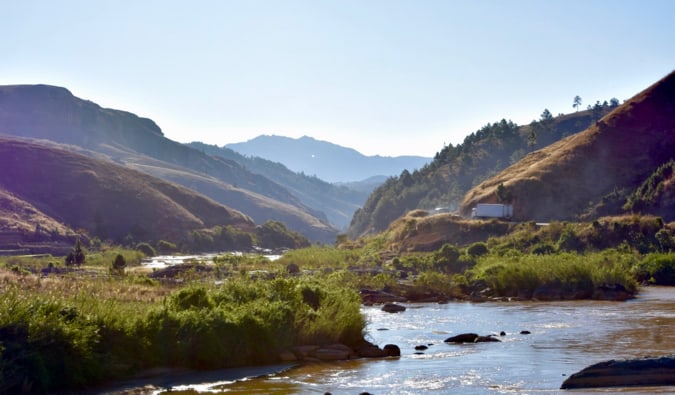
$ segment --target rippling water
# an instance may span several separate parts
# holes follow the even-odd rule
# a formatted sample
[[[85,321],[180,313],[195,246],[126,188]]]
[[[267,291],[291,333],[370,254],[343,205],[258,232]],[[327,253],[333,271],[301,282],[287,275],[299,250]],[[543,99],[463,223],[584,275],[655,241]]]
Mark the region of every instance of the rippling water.
[[[364,307],[363,311],[368,321],[368,339],[381,346],[389,343],[398,344],[403,355],[399,358],[373,360],[368,359],[304,365],[273,375],[240,381],[232,381],[185,387],[205,392],[236,394],[324,394],[357,394],[365,391],[375,394],[459,393],[464,394],[532,394],[565,392],[558,389],[567,376],[591,364],[606,360],[675,354],[675,288],[645,288],[639,298],[626,302],[580,301],[568,302],[539,302],[419,304],[410,304],[407,311],[399,314],[384,313],[377,307]],[[443,343],[447,337],[461,333],[498,334],[506,331],[501,343],[486,343],[459,345]],[[566,391],[572,394],[589,393],[675,393],[675,387],[592,390],[588,391]],[[428,349],[419,354],[414,350],[417,345],[429,345]],[[531,331],[530,335],[520,335],[521,330]]]

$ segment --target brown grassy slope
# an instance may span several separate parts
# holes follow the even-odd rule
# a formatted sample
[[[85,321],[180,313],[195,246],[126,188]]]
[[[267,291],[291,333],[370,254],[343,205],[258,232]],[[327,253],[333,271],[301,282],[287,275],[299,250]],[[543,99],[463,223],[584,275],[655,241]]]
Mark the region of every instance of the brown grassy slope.
[[[72,230],[50,217],[46,215],[34,206],[27,202],[15,196],[5,189],[0,188],[0,233],[6,234],[10,233],[23,234],[34,232],[38,223],[46,232],[53,231],[61,235],[65,235],[72,232]]]
[[[501,221],[483,221],[469,220],[449,213],[429,215],[424,210],[414,210],[392,222],[385,232],[389,250],[397,253],[417,251],[434,251],[440,248],[443,244],[448,243],[461,246],[466,246],[479,241],[485,241],[491,237],[502,236],[508,233],[512,227],[509,223]]]
[[[165,138],[160,129],[152,120],[124,111],[103,108],[93,102],[77,98],[65,88],[45,85],[0,85],[0,134],[49,140],[83,148],[82,152],[91,156],[103,155],[117,162],[140,170],[164,168],[171,169],[171,174],[181,176],[166,180],[194,189],[204,184],[200,181],[205,176],[218,179],[221,189],[207,188],[196,191],[250,216],[259,224],[269,220],[284,221],[290,229],[302,233],[314,241],[333,242],[338,231],[328,226],[324,213],[307,206],[285,188],[270,179],[252,173],[234,161],[209,155],[198,150]],[[150,175],[162,178],[165,173],[159,172]],[[229,194],[211,192],[227,190]],[[319,227],[315,224],[324,221]]]
[[[268,197],[229,185],[213,177],[203,174],[188,174],[184,171],[162,167],[135,164],[129,166],[143,172],[187,187],[193,190],[198,191],[219,202],[237,202],[237,210],[249,213],[256,223],[261,224],[268,220],[282,221],[287,227],[304,235],[312,241],[317,241],[325,243],[334,243],[337,234],[334,228],[324,222],[295,206],[272,199]]]
[[[469,215],[472,208],[479,202],[496,202],[495,189],[502,183],[513,192],[514,218],[523,220],[573,219],[587,208],[590,202],[595,202],[616,188],[634,189],[659,166],[675,156],[675,71],[623,104],[586,130],[528,155],[520,161],[470,190],[466,195],[459,209],[463,215]]]
[[[164,239],[178,242],[189,230],[228,224],[250,229],[255,225],[249,218],[188,189],[117,165],[111,162],[97,160],[65,150],[16,139],[0,138],[0,187],[10,192],[13,196],[26,202],[46,215],[74,229],[82,228],[92,232],[97,228],[104,228],[109,238],[118,239],[133,231],[147,241]]]

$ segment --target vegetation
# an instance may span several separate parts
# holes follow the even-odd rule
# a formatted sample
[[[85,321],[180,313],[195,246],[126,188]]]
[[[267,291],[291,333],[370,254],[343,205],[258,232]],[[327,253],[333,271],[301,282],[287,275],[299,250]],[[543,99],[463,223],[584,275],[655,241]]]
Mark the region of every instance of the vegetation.
[[[361,340],[365,323],[360,313],[360,300],[357,293],[342,286],[338,277],[321,278],[280,276],[272,280],[257,280],[244,273],[235,273],[219,286],[213,282],[190,281],[182,285],[163,285],[133,271],[124,276],[106,276],[106,267],[121,268],[124,257],[119,254],[103,267],[87,266],[61,273],[40,276],[45,260],[6,258],[4,264],[28,269],[0,271],[0,381],[0,393],[44,392],[81,387],[107,379],[124,377],[145,368],[160,366],[188,367],[202,369],[262,363],[276,361],[278,353],[298,344],[355,343]]]
[[[524,157],[527,152],[544,147],[565,137],[583,130],[613,109],[619,103],[613,102],[600,104],[599,102],[588,110],[555,117],[545,108],[539,119],[526,126],[519,126],[512,122],[504,119],[494,123],[490,123],[466,137],[462,144],[456,146],[448,145],[436,154],[433,161],[421,169],[411,172],[403,171],[399,177],[391,177],[371,194],[364,206],[355,213],[349,228],[348,235],[352,238],[383,231],[395,220],[409,211],[420,208],[431,210],[437,208],[452,210],[457,208],[467,192],[473,187]],[[504,189],[500,201],[508,202],[513,196]]]
[[[384,291],[419,301],[494,297],[548,299],[603,298],[597,291],[605,288],[621,290],[628,295],[635,293],[639,283],[675,285],[672,226],[654,216],[607,217],[590,223],[555,222],[543,227],[530,222],[511,226],[505,234],[493,236],[484,241],[459,244],[447,242],[433,251],[395,250],[399,245],[393,230],[353,242],[344,239],[338,247],[314,246],[289,251],[274,262],[256,255],[228,254],[215,257],[212,262],[196,262],[148,274],[138,266],[145,255],[137,249],[125,250],[102,244],[99,249],[80,249],[87,258],[80,267],[66,266],[64,261],[50,256],[0,258],[0,392],[45,392],[82,387],[106,380],[121,378],[147,368],[162,366],[204,369],[273,362],[281,352],[300,344],[343,342],[350,345],[361,341],[365,322],[360,313],[360,289]],[[417,237],[434,228],[417,225]],[[485,221],[482,225],[494,232],[495,224]],[[410,218],[434,219],[415,212]],[[480,221],[470,231],[480,233]],[[405,219],[396,226],[409,227]]]

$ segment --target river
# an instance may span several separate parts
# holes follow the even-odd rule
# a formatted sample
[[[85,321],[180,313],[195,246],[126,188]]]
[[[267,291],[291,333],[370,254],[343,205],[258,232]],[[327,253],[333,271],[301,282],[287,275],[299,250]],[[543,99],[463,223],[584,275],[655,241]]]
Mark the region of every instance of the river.
[[[637,298],[626,302],[583,301],[561,302],[519,302],[424,304],[409,304],[405,312],[397,314],[383,313],[378,306],[363,307],[363,313],[367,318],[367,338],[380,346],[391,343],[401,347],[401,358],[363,359],[339,362],[310,364],[291,368],[278,373],[249,379],[174,386],[174,390],[188,390],[200,393],[251,394],[358,394],[362,392],[385,394],[455,393],[460,394],[552,394],[566,392],[574,394],[621,393],[641,394],[675,393],[675,387],[638,388],[562,391],[558,389],[566,377],[591,364],[610,359],[621,359],[651,356],[675,355],[675,287],[646,287]],[[498,334],[503,331],[502,342],[459,345],[443,343],[447,337],[461,333]],[[420,353],[414,349],[419,345],[428,345],[428,349]],[[531,334],[520,334],[525,330]]]

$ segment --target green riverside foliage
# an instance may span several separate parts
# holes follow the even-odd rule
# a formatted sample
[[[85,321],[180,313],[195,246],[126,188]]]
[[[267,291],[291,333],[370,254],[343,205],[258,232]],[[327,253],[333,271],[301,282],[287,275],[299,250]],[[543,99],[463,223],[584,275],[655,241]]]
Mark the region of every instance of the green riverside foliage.
[[[187,285],[168,294],[166,287],[139,283],[129,278],[103,280],[65,277],[44,279],[7,274],[1,278],[3,291],[0,297],[0,393],[45,392],[82,387],[106,380],[124,377],[145,368],[167,366],[207,369],[271,362],[276,361],[277,353],[297,344],[321,344],[339,342],[354,344],[361,339],[365,322],[360,313],[360,299],[358,294],[329,279],[301,278],[279,278],[269,281],[257,281],[245,276],[231,278],[220,285]]]
[[[498,296],[508,296],[529,298],[539,289],[546,287],[557,287],[568,293],[591,296],[593,291],[597,287],[605,285],[620,285],[630,292],[636,291],[637,282],[630,272],[630,268],[636,263],[637,259],[634,255],[608,251],[607,252],[582,255],[571,253],[567,253],[552,255],[529,255],[507,256],[488,255],[481,258],[476,266],[465,275],[472,280],[483,280]]]
[[[660,198],[665,188],[665,183],[672,179],[675,172],[675,160],[671,160],[661,166],[633,193],[629,196],[624,206],[624,210],[635,212],[650,212],[653,206],[657,205]]]
[[[639,263],[633,267],[633,271],[639,281],[645,281],[657,285],[662,285],[675,286],[675,253],[669,253],[665,254],[661,253],[652,253],[654,254],[649,254]]]

